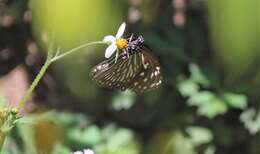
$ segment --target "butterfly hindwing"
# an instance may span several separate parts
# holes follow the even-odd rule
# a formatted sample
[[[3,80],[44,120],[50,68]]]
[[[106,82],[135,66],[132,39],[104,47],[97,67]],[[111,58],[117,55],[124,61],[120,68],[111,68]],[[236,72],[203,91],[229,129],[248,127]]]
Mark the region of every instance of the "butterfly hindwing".
[[[146,47],[145,47],[141,53],[140,51],[141,56],[143,56],[142,60],[143,60],[142,64],[142,68],[141,70],[136,76],[131,84],[128,88],[138,93],[141,93],[145,91],[155,89],[159,87],[159,86],[162,82],[161,67],[159,63],[156,58],[152,55],[151,51]]]

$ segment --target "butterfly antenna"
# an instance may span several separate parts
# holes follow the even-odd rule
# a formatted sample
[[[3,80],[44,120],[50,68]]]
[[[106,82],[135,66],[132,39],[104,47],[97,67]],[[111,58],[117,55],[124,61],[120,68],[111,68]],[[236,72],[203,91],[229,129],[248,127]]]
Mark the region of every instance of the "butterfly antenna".
[[[117,61],[119,53],[119,50],[117,48],[115,59],[115,64]]]
[[[143,65],[145,69],[146,67],[143,54],[141,54],[142,65]]]
[[[129,42],[131,42],[133,37],[133,32],[130,37]]]

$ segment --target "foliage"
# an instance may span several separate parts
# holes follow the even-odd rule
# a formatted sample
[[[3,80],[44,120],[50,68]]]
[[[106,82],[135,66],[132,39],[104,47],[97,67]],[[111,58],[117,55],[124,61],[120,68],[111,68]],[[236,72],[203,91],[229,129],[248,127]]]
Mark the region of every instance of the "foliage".
[[[254,109],[253,108],[249,109],[248,109],[243,112],[240,116],[240,120],[244,123],[245,127],[247,128],[251,135],[252,134],[257,134],[255,133],[259,132],[260,128],[260,112],[256,113],[258,112]]]
[[[16,145],[12,148],[6,148],[5,151],[7,153],[12,153],[15,149],[15,154],[19,151],[25,151],[22,153],[45,153],[62,154],[66,154],[75,150],[76,149],[83,149],[87,147],[93,148],[97,153],[104,154],[116,154],[122,152],[128,154],[138,154],[140,150],[139,147],[138,141],[135,137],[134,133],[130,130],[126,128],[119,127],[113,124],[111,124],[101,127],[98,126],[86,119],[86,117],[81,114],[74,114],[67,112],[48,112],[44,113],[40,113],[26,117],[17,125],[17,130],[13,130],[13,132],[17,132],[23,143],[22,145],[16,140],[17,136],[8,139],[6,145],[7,146],[11,144]],[[45,134],[49,134],[44,136],[37,136],[38,133]],[[51,118],[55,115],[55,120]]]
[[[190,68],[191,76],[190,78],[180,77],[180,82],[179,80],[178,88],[183,97],[188,97],[187,103],[191,106],[197,106],[198,108],[198,115],[202,115],[207,117],[209,118],[213,118],[219,114],[223,114],[227,112],[228,108],[232,108],[245,109],[247,106],[247,97],[244,95],[234,93],[225,91],[223,90],[219,92],[220,91],[215,91],[203,90],[203,88],[209,88],[213,86],[210,82],[202,72],[197,65],[191,63]]]
[[[124,92],[120,92],[116,94],[113,98],[112,103],[112,108],[116,110],[127,109],[131,108],[131,107],[134,103],[134,102],[136,95],[136,94],[130,91],[126,91]]]
[[[187,135],[178,130],[173,131],[173,132],[165,130],[162,130],[157,133],[151,140],[145,152],[148,154],[155,154],[159,152],[162,152],[166,154],[179,154],[183,153],[188,154],[197,154],[197,150],[195,150],[202,146],[207,147],[202,151],[201,152],[205,154],[209,153],[210,149],[214,148],[214,146],[209,144],[212,142],[213,138],[212,132],[209,129],[201,127],[197,127],[193,126],[194,127],[188,127],[186,130]],[[214,149],[212,152],[214,153]]]

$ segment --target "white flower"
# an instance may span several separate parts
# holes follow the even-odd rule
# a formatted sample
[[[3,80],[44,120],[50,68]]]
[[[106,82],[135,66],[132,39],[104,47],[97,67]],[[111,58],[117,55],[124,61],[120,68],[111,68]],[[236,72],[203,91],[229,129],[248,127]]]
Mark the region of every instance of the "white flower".
[[[124,23],[126,22],[122,23],[118,30],[117,34],[115,35],[117,36],[108,35],[104,37],[103,42],[108,43],[109,45],[106,50],[105,53],[105,57],[108,58],[112,56],[114,52],[118,49],[120,49],[124,48],[127,43],[128,42],[124,39],[122,37],[124,33],[126,27],[126,23]]]
[[[85,149],[84,152],[84,154],[95,154],[93,150],[87,149]]]
[[[70,154],[95,154],[93,150],[89,149],[85,149],[82,151],[76,151]]]
[[[72,153],[70,154],[83,154],[82,151],[76,151]]]

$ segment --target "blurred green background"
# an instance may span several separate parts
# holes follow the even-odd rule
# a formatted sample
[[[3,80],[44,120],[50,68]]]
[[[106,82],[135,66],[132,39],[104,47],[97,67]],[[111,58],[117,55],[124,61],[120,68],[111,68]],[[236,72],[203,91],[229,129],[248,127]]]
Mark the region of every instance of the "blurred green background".
[[[239,154],[260,154],[260,147],[260,104],[260,49],[259,42],[260,4],[258,0],[114,0],[25,0],[21,1],[9,0],[0,0],[0,103],[6,101],[9,106],[15,106],[18,102],[42,66],[51,43],[65,51],[87,42],[102,40],[105,35],[115,35],[117,29],[122,22],[127,21],[126,34],[133,33],[144,36],[146,43],[150,46],[162,65],[164,81],[159,89],[141,94],[104,89],[96,85],[89,76],[90,69],[104,59],[104,51],[106,46],[102,45],[85,48],[51,65],[34,94],[25,110],[26,117],[22,119],[12,131],[5,144],[4,154],[66,154],[71,152],[88,148],[92,149],[98,154],[226,154],[234,153]]]

